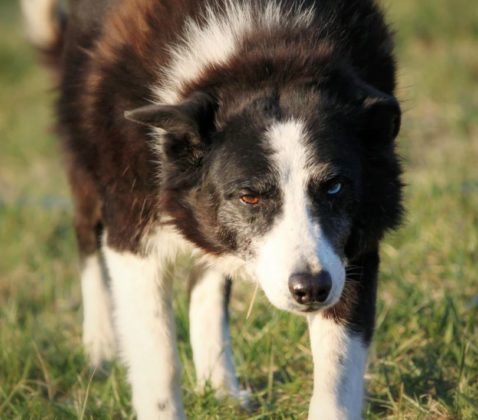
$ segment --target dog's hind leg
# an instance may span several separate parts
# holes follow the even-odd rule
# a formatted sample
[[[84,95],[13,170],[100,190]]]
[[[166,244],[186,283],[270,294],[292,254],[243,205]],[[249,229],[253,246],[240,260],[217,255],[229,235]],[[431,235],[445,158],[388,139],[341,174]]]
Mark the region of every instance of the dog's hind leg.
[[[107,275],[101,255],[98,252],[87,257],[83,260],[81,272],[81,284],[83,303],[83,343],[89,359],[90,364],[94,367],[99,367],[114,356],[116,349],[116,342],[112,319],[112,307]]]
[[[190,283],[190,336],[197,379],[199,388],[203,388],[209,382],[218,397],[229,396],[242,400],[246,398],[245,394],[241,393],[233,362],[228,321],[228,307],[231,284],[231,280],[215,269],[199,265],[193,271]]]
[[[96,186],[89,174],[76,165],[69,165],[69,176],[75,208],[75,228],[80,256],[81,286],[83,305],[83,342],[90,364],[94,367],[98,367],[104,362],[112,358],[115,352],[116,344],[112,318],[112,311],[108,277],[100,250],[100,239],[102,227],[101,218],[101,206],[99,197],[96,190]]]

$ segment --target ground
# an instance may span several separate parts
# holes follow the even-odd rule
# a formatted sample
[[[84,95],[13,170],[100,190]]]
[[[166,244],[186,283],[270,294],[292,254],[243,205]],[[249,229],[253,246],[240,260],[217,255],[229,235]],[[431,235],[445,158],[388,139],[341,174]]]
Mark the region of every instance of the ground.
[[[382,247],[382,267],[378,303],[377,328],[367,375],[368,394],[365,415],[366,419],[467,419],[478,418],[478,132],[478,8],[473,0],[387,0],[382,2],[396,31],[400,81],[398,92],[405,112],[402,132],[398,141],[405,168],[407,216],[403,228],[387,237]],[[123,367],[113,363],[110,372],[91,372],[81,348],[81,312],[77,254],[72,227],[71,204],[52,123],[51,104],[54,98],[47,73],[36,64],[35,55],[25,41],[15,0],[1,0],[0,11],[0,418],[131,418],[130,398]],[[252,389],[259,408],[253,414],[244,413],[230,401],[216,402],[210,392],[199,396],[194,390],[194,374],[187,334],[187,307],[184,281],[187,264],[185,260],[175,272],[179,284],[176,302],[180,351],[184,364],[183,390],[189,418],[254,418],[258,419],[305,418],[311,390],[312,366],[305,321],[298,317],[277,311],[260,295],[248,320],[245,315],[254,289],[250,284],[236,284],[231,322],[236,361],[241,383]]]

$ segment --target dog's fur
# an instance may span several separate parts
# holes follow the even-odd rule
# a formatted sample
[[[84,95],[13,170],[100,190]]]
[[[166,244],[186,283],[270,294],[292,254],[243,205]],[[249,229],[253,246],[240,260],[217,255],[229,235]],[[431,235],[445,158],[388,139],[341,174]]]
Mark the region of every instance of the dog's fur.
[[[228,394],[244,400],[233,366],[227,322],[228,279],[242,270],[259,282],[270,301],[279,308],[308,316],[314,365],[314,386],[309,418],[337,419],[361,417],[366,352],[373,333],[379,242],[386,230],[398,226],[401,212],[400,166],[393,147],[400,125],[400,108],[394,96],[395,68],[391,35],[374,0],[80,0],[72,2],[67,21],[55,0],[22,0],[32,38],[58,73],[60,95],[57,110],[75,208],[75,225],[82,262],[82,289],[84,301],[84,344],[94,366],[114,355],[117,338],[121,354],[129,368],[134,407],[140,419],[185,417],[180,395],[180,374],[171,304],[172,286],[163,275],[166,262],[174,259],[179,251],[189,251],[198,257],[191,284],[191,341],[199,385],[209,381],[219,395]],[[322,297],[309,302],[290,285],[294,278],[309,291],[321,286]],[[110,307],[114,308],[115,331]]]

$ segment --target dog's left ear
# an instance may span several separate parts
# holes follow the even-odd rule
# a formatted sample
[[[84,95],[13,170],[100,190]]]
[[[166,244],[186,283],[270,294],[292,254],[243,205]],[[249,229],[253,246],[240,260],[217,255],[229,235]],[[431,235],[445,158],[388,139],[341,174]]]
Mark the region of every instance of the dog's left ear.
[[[364,95],[361,104],[363,117],[361,125],[361,130],[365,141],[392,142],[397,136],[400,130],[401,118],[401,111],[399,103],[395,97],[382,92],[367,85],[362,93]]]
[[[176,139],[176,143],[185,142],[189,147],[201,144],[214,124],[214,117],[216,106],[216,102],[211,95],[201,92],[196,92],[182,102],[176,105],[165,105],[161,104],[149,105],[125,112],[124,115],[126,119],[144,125],[162,129],[168,134]]]
[[[365,133],[372,135],[384,141],[393,141],[397,136],[400,130],[401,118],[401,112],[399,104],[395,97],[388,95],[373,97],[368,97],[365,99],[363,104],[365,113]]]

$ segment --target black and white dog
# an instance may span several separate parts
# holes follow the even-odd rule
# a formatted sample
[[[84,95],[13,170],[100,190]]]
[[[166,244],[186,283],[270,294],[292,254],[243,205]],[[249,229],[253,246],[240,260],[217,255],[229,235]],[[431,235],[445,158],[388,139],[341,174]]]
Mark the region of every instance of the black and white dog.
[[[400,125],[400,107],[394,96],[395,68],[392,37],[374,0],[77,0],[71,3],[67,19],[55,0],[22,0],[31,38],[56,70],[60,91],[57,112],[75,206],[75,223],[82,263],[81,276],[84,305],[84,343],[93,366],[113,356],[116,345],[129,369],[134,407],[140,419],[180,419],[185,417],[180,390],[181,370],[176,347],[172,307],[172,284],[163,276],[165,264],[181,252],[192,252],[198,261],[192,280],[190,315],[191,341],[199,385],[209,382],[218,394],[243,398],[233,366],[227,322],[227,278],[243,272],[259,283],[273,306],[307,316],[314,363],[314,388],[308,417],[312,419],[348,419],[361,417],[364,371],[374,324],[379,242],[386,230],[398,226],[401,212],[400,166],[393,147]]]

